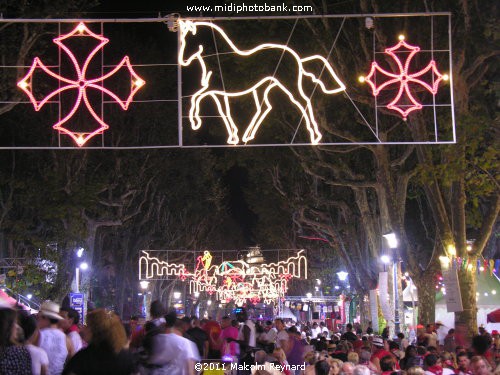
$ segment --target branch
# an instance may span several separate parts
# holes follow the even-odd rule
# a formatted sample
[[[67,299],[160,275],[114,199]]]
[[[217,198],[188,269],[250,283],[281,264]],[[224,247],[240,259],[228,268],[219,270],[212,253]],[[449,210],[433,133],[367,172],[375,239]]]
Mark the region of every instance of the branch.
[[[479,235],[474,244],[474,247],[471,253],[472,256],[478,256],[482,254],[495,224],[497,220],[500,208],[500,194],[497,193],[492,199],[489,205],[489,209],[486,215],[479,232]]]

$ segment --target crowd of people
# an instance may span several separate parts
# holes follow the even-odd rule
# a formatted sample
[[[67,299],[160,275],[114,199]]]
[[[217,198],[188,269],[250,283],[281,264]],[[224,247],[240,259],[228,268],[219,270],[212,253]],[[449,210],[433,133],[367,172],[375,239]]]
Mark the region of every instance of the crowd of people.
[[[415,337],[408,338],[402,333],[391,339],[385,329],[379,337],[369,325],[364,331],[360,326],[346,325],[342,331],[329,329],[324,322],[286,322],[279,318],[267,322],[250,320],[245,310],[238,311],[234,317],[225,316],[219,321],[194,317],[178,317],[175,311],[168,312],[159,300],[151,303],[149,320],[141,324],[135,316],[125,323],[115,313],[100,308],[88,312],[84,326],[77,311],[62,307],[51,301],[45,301],[36,315],[5,305],[0,305],[0,375],[101,375],[197,375],[201,374],[252,375],[448,375],[479,375],[500,374],[500,337],[497,331],[487,332],[482,326],[468,347],[462,345],[453,329],[448,329],[440,322],[419,327]]]

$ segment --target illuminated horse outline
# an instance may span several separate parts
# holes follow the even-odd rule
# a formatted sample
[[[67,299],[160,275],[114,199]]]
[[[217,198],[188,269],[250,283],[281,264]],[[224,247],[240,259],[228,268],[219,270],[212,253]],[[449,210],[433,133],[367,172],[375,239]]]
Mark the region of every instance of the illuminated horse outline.
[[[305,93],[302,86],[303,77],[306,76],[319,86],[324,93],[333,94],[345,90],[345,86],[339,79],[331,66],[325,58],[319,55],[302,58],[292,49],[285,45],[265,43],[248,50],[241,50],[234,44],[220,27],[210,22],[183,20],[179,19],[180,39],[180,46],[178,58],[178,63],[182,66],[188,66],[196,59],[202,68],[201,87],[191,98],[191,105],[189,113],[189,119],[193,130],[197,130],[203,125],[199,114],[201,102],[209,96],[214,100],[218,111],[224,122],[228,133],[227,144],[239,144],[238,130],[232,117],[229,98],[236,97],[252,93],[255,103],[256,111],[245,132],[242,139],[245,143],[253,139],[259,127],[272,108],[271,104],[268,99],[268,94],[273,88],[278,87],[288,96],[290,100],[299,110],[303,116],[312,144],[317,144],[322,137],[315,119],[310,98]],[[286,86],[273,76],[266,76],[245,90],[233,92],[227,92],[210,88],[210,81],[213,71],[208,71],[202,55],[204,50],[203,46],[199,44],[197,52],[185,59],[184,54],[186,46],[186,38],[189,33],[196,34],[198,26],[206,26],[217,32],[229,45],[234,52],[241,56],[249,56],[257,52],[268,49],[280,49],[294,57],[298,68],[297,86],[299,97],[295,98]],[[313,74],[304,69],[303,63],[318,59],[340,87],[329,91],[323,82]],[[258,92],[264,86],[263,93]]]

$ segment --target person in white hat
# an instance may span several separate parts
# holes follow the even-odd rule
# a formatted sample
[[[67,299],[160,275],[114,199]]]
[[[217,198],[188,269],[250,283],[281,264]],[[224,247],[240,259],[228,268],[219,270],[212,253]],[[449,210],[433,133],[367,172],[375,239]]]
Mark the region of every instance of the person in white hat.
[[[45,350],[48,356],[49,360],[48,375],[59,375],[62,373],[66,360],[70,358],[73,354],[73,349],[71,341],[58,327],[58,323],[63,318],[59,315],[60,309],[58,304],[52,301],[45,301],[41,304],[37,319],[40,330],[40,334],[38,342],[38,346]]]

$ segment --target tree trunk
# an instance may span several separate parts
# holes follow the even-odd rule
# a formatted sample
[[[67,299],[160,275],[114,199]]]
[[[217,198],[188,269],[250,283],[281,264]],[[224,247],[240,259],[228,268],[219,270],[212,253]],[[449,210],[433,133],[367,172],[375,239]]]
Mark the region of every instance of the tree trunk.
[[[413,279],[413,281],[417,288],[418,296],[418,323],[424,325],[435,322],[435,303],[436,291],[435,286],[436,282],[434,273],[430,274],[425,272],[421,277],[417,277]]]
[[[477,258],[475,257],[469,257],[469,265],[472,265],[472,269],[468,266],[467,268],[458,270],[458,276],[463,307],[463,311],[455,313],[455,325],[466,332],[469,337],[476,335],[478,330],[477,323],[476,290],[477,290],[476,277],[477,268],[476,270]]]

